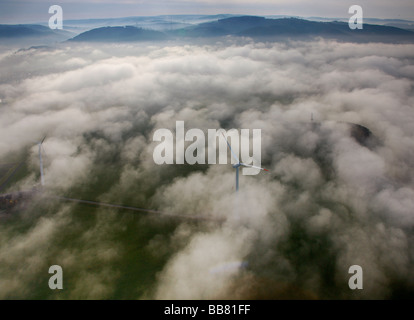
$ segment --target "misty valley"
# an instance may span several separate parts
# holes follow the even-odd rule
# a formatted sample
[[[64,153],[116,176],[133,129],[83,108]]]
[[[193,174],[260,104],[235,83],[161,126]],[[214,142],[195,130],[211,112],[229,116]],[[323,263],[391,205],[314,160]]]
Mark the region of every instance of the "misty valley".
[[[152,17],[67,21],[63,30],[49,30],[44,26],[0,26],[0,167],[0,299],[155,299],[159,300],[226,299],[389,299],[412,298],[414,293],[414,162],[412,127],[414,120],[414,48],[412,34],[401,21],[388,21],[391,25],[367,24],[355,38],[345,21],[315,21],[293,18],[252,17],[227,15],[225,16]],[[48,287],[50,266],[58,266],[63,275],[62,286]],[[169,313],[193,315],[203,312],[177,303],[167,305]]]

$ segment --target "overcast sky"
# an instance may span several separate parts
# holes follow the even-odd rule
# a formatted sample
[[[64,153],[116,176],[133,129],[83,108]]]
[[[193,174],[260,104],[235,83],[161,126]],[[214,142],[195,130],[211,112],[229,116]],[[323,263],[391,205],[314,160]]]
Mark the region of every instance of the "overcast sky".
[[[355,1],[339,0],[317,0],[313,1],[303,0],[197,0],[190,1],[184,0],[174,0],[170,1],[164,0],[123,0],[119,1],[111,0],[88,0],[84,1],[68,0],[51,1],[47,0],[27,0],[23,1],[5,0],[0,0],[0,23],[23,23],[48,21],[50,15],[48,11],[49,6],[56,4],[62,6],[65,19],[76,19],[99,18],[134,16],[164,15],[177,14],[211,14],[224,13],[266,15],[279,14],[286,15],[330,17],[349,17],[348,10],[351,5],[357,4],[363,7],[365,17],[410,19],[414,20],[414,0],[359,0]]]

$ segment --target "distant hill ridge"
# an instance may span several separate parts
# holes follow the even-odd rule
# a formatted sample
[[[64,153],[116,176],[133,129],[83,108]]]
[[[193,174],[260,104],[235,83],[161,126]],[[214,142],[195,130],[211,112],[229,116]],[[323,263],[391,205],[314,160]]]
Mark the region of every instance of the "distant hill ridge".
[[[335,22],[319,22],[296,18],[268,19],[263,17],[249,16],[244,16],[240,17],[232,17],[212,22],[203,23],[198,25],[175,31],[175,33],[188,37],[200,37],[233,35],[240,36],[260,37],[277,36],[340,36],[344,37],[363,36],[373,36],[371,35],[382,36],[413,37],[414,33],[410,31],[394,27],[384,26],[378,25],[364,24],[362,30],[350,30],[348,23],[333,21]]]
[[[55,31],[45,26],[29,24],[25,25],[20,24],[18,25],[0,25],[0,38],[9,38],[24,37],[43,36],[47,36],[51,34],[54,34],[61,31]]]
[[[74,42],[123,42],[146,41],[156,41],[170,39],[201,38],[209,38],[231,36],[248,37],[261,40],[296,39],[306,40],[318,37],[355,42],[377,41],[382,42],[414,42],[414,32],[408,30],[390,26],[369,24],[364,24],[362,30],[351,30],[346,22],[332,21],[328,22],[312,21],[299,18],[268,18],[256,16],[239,16],[235,17],[228,17],[185,27],[162,32],[135,26],[108,26],[95,28],[79,34],[69,40]],[[31,38],[53,36],[57,39],[69,39],[70,33],[63,30],[52,30],[45,26],[37,25],[0,25],[0,38],[5,40],[10,39]]]
[[[107,42],[111,42],[146,41],[163,40],[167,39],[167,35],[165,33],[157,31],[144,29],[138,27],[130,26],[118,27],[105,27],[93,29],[85,32],[69,40],[72,41],[78,41]]]
[[[399,40],[414,41],[414,33],[410,31],[394,27],[378,25],[364,24],[363,30],[350,30],[348,23],[342,22],[319,22],[296,18],[290,18],[272,19],[255,16],[241,16],[239,17],[231,17],[211,22],[207,22],[179,29],[163,32],[143,29],[131,26],[125,27],[106,27],[94,29],[83,33],[70,40],[75,41],[102,41],[115,42],[124,41],[161,40],[169,38],[201,38],[229,36],[243,36],[255,38],[266,38],[270,39],[285,38],[298,38],[321,37],[350,41],[389,40],[387,41]]]

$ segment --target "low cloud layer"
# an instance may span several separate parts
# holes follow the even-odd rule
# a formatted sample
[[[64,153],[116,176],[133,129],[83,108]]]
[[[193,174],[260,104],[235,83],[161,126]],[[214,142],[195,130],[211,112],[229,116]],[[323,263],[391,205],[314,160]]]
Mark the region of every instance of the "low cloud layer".
[[[37,199],[14,218],[1,221],[0,297],[192,299],[219,298],[391,298],[413,293],[414,159],[412,128],[414,120],[414,45],[354,44],[325,41],[281,43],[232,42],[229,38],[226,43],[211,45],[64,45],[51,49],[35,49],[17,52],[3,52],[0,56],[0,152],[3,162],[16,161],[15,157],[24,157],[28,173],[8,190],[27,189],[38,182],[37,141],[45,135],[45,180],[48,193],[154,209],[179,215],[203,216],[225,222],[192,222],[105,209]],[[185,121],[186,129],[262,129],[262,165],[271,171],[254,176],[241,176],[239,194],[235,196],[234,171],[230,165],[191,166],[183,165],[158,166],[154,163],[152,133],[159,128],[174,129],[177,120]],[[54,264],[63,266],[67,290],[60,294],[47,289],[48,267]],[[357,123],[370,129],[376,142],[365,146],[353,139],[346,123]],[[364,269],[364,290],[350,291],[348,268],[358,264]]]

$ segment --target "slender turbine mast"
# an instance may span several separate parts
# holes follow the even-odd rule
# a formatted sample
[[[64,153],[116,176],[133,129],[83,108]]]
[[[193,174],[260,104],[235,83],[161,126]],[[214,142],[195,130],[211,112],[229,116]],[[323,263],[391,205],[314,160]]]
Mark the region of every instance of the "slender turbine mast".
[[[239,188],[239,171],[241,166],[253,168],[265,171],[269,171],[267,169],[251,165],[243,163],[242,163],[233,151],[227,139],[224,135],[223,132],[222,134],[226,141],[228,147],[231,152],[232,155],[236,161],[236,164],[232,165],[234,166],[232,167],[236,169],[236,192],[238,192]]]
[[[42,145],[46,137],[46,135],[41,141],[36,144],[38,144],[39,152],[39,162],[40,168],[41,182],[41,186],[44,186],[44,175],[43,168],[42,151]]]

